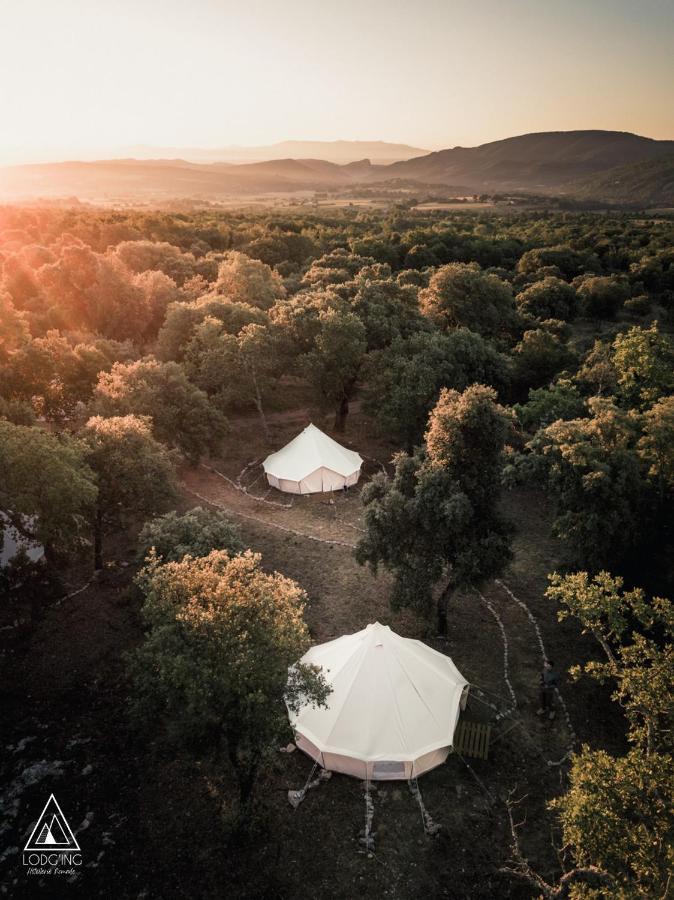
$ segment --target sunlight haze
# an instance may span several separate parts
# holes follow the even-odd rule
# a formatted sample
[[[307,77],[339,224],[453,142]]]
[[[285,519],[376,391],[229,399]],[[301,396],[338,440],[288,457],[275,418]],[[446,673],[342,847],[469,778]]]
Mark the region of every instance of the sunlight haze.
[[[413,4],[392,0],[328,2],[257,0],[246,2],[117,0],[113,2],[2,0],[3,53],[0,57],[0,118],[3,128],[0,163],[112,155],[139,144],[161,147],[214,147],[267,144],[287,139],[398,141],[429,149],[481,143],[525,132],[590,128],[624,130],[662,139],[674,137],[674,111],[666,96],[674,79],[674,4],[663,2],[565,2],[426,0]]]

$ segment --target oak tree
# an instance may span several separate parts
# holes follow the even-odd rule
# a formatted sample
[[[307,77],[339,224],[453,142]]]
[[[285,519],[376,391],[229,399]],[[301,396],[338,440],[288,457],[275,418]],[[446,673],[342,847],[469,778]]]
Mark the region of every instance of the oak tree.
[[[435,586],[443,582],[435,604],[438,632],[446,634],[446,613],[450,595],[456,589],[477,587],[483,582],[500,574],[510,559],[510,527],[498,510],[504,447],[510,427],[510,416],[497,404],[494,389],[475,384],[462,393],[445,389],[429,418],[425,444],[412,455],[400,453],[394,459],[395,470],[392,477],[380,472],[364,489],[362,495],[365,508],[365,534],[355,550],[358,563],[369,564],[375,574],[381,565],[394,575],[394,587],[391,600],[394,607],[413,606],[428,616],[433,608]]]

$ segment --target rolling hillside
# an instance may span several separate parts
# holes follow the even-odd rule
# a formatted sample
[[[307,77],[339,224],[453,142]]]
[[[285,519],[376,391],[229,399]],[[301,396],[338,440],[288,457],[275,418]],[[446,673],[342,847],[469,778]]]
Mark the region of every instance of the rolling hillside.
[[[350,177],[337,165],[322,161],[301,161],[288,159],[244,165],[218,164],[203,165],[180,160],[114,160],[90,162],[73,162],[0,168],[0,197],[15,198],[76,196],[80,199],[97,199],[121,197],[156,198],[190,197],[204,199],[215,199],[229,195],[269,192],[320,189],[349,181]]]
[[[519,192],[546,194],[630,203],[671,203],[674,141],[658,141],[624,132],[578,131],[522,135],[472,148],[453,148],[386,165],[374,164],[367,157],[341,165],[323,158],[278,158],[250,163],[199,163],[181,159],[136,159],[57,163],[7,167],[0,170],[0,199],[77,196],[81,200],[127,198],[188,198],[216,200],[228,196],[280,192],[321,190],[392,182],[423,186],[443,185],[460,193]]]
[[[570,193],[584,199],[599,200],[614,203],[632,203],[642,206],[659,205],[674,206],[674,154],[626,166],[617,167],[592,178],[581,181],[574,185],[569,186]]]
[[[474,190],[508,190],[547,191],[561,187],[571,181],[619,166],[636,163],[674,152],[674,141],[659,141],[624,132],[586,131],[529,134],[489,143],[475,148],[454,148],[440,151],[418,158],[387,166],[387,177],[411,178],[428,183],[464,184]]]

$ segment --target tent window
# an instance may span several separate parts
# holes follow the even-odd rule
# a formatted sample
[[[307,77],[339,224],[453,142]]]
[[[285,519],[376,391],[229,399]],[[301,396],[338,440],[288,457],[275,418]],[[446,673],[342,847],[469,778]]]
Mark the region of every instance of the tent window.
[[[375,762],[373,768],[373,777],[375,778],[385,776],[394,777],[399,776],[404,779],[405,775],[405,762]]]

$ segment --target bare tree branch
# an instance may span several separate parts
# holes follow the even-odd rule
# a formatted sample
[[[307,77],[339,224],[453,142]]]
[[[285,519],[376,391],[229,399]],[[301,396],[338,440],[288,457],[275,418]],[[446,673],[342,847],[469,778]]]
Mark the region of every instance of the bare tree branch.
[[[607,873],[594,866],[577,867],[564,874],[556,885],[549,884],[531,866],[522,851],[519,840],[518,828],[524,823],[515,823],[512,810],[527,797],[525,796],[516,801],[512,801],[512,790],[505,802],[512,840],[511,851],[515,866],[501,867],[499,872],[525,881],[538,891],[548,900],[568,900],[570,889],[574,884],[583,883],[595,888],[612,886],[614,882],[613,878]]]

